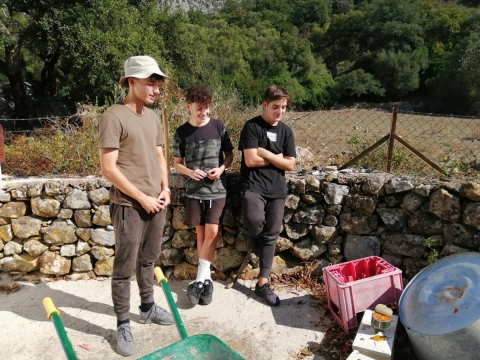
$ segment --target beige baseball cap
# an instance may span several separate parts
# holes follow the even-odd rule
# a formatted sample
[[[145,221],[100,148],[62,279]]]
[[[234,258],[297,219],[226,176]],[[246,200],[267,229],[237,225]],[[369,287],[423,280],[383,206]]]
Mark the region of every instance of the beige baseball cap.
[[[127,59],[124,64],[124,71],[125,75],[119,80],[120,85],[125,88],[128,88],[128,78],[131,77],[143,79],[145,78],[149,78],[152,74],[156,74],[163,77],[167,77],[161,70],[158,65],[156,60],[149,56],[143,55],[141,56],[133,56]]]

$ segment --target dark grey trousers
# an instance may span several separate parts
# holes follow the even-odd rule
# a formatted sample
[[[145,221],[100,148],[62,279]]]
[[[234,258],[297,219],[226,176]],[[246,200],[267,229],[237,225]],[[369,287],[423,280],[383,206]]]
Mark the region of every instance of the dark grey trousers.
[[[252,239],[254,249],[257,248],[260,261],[260,277],[269,278],[275,252],[275,248],[278,237],[280,233],[284,213],[285,199],[277,199],[267,198],[254,192],[246,191],[241,195],[243,217],[245,230]]]
[[[129,318],[130,302],[130,285],[131,277],[136,270],[136,278],[142,303],[149,303],[154,301],[153,293],[154,279],[154,269],[155,261],[160,257],[163,230],[166,216],[166,209],[154,214],[149,214],[143,209],[138,210],[132,207],[110,203],[110,212],[115,234],[115,255],[112,278],[112,298],[117,320],[125,320]]]

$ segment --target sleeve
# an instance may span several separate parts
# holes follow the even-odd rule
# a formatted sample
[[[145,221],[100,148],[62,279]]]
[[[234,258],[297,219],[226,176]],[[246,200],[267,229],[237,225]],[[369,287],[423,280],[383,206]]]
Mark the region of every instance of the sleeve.
[[[106,148],[113,148],[118,149],[120,146],[120,141],[123,129],[121,124],[118,118],[112,112],[106,111],[101,117],[99,121],[98,127],[99,133],[99,149]]]
[[[296,157],[296,150],[293,131],[289,128],[287,128],[288,130],[287,134],[286,141],[283,147],[283,155],[286,156],[292,157]]]
[[[225,125],[223,124],[221,135],[221,148],[223,152],[232,151],[233,149],[233,145],[230,138],[228,131]]]
[[[259,140],[258,134],[255,130],[255,125],[254,123],[249,121],[244,126],[241,133],[240,138],[238,149],[240,150],[247,149],[258,148]]]
[[[185,157],[185,147],[186,149],[185,142],[181,137],[179,133],[178,128],[175,132],[174,136],[173,149],[173,157]]]

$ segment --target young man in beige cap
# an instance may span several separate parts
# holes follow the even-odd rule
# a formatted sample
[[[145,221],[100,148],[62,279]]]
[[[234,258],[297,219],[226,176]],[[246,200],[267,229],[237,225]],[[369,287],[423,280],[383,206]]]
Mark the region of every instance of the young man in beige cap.
[[[99,120],[99,149],[102,175],[112,183],[110,190],[110,212],[115,234],[115,255],[112,278],[112,298],[117,320],[117,352],[125,357],[135,353],[135,346],[129,320],[130,300],[130,285],[131,277],[135,270],[141,301],[139,309],[140,321],[144,323],[173,324],[173,317],[164,309],[155,304],[153,295],[154,275],[154,264],[160,255],[167,207],[170,202],[167,166],[163,153],[164,133],[158,116],[144,105],[152,104],[159,93],[159,85],[166,76],[160,69],[156,61],[148,56],[136,56],[128,58],[124,65],[125,75],[120,80],[120,84],[129,90],[123,101],[108,108]]]

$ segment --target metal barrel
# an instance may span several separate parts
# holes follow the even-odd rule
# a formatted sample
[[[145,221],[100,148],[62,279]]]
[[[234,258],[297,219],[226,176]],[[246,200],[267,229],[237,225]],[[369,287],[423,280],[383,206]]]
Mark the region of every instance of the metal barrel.
[[[70,342],[64,327],[59,315],[60,315],[60,311],[56,308],[51,298],[47,297],[43,299],[43,304],[45,309],[47,313],[47,318],[52,321],[57,332],[59,338],[67,359],[70,360],[78,360],[75,353]]]

